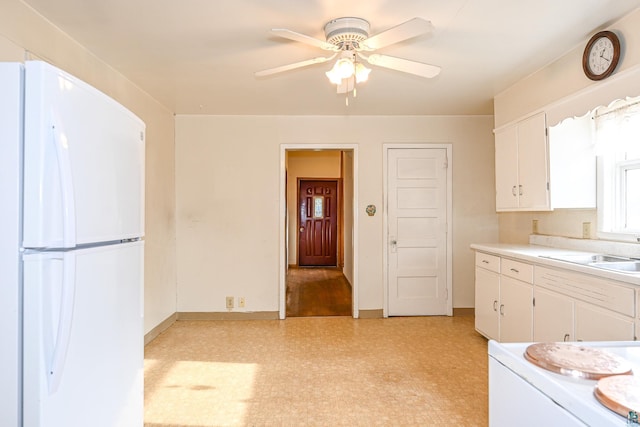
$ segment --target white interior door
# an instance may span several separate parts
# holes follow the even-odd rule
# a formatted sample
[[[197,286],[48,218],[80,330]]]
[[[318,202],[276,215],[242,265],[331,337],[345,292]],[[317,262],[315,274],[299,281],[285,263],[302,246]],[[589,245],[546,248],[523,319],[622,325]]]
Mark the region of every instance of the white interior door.
[[[388,269],[388,316],[410,315],[439,315],[450,314],[447,248],[448,199],[447,148],[390,148],[387,157],[387,179]]]

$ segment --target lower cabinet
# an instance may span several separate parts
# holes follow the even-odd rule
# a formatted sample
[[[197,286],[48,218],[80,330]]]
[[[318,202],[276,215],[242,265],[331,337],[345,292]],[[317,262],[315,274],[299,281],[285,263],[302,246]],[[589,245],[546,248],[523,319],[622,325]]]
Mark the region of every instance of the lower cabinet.
[[[500,342],[528,342],[532,340],[532,329],[533,313],[532,309],[533,293],[533,289],[531,284],[524,282],[502,275],[500,279]]]
[[[498,273],[480,267],[476,267],[475,306],[475,328],[483,335],[491,339],[499,340],[499,316],[500,286],[500,278]]]
[[[502,342],[526,342],[532,340],[533,317],[532,302],[533,298],[532,275],[532,266],[509,259],[502,259],[492,255],[476,253],[475,326],[476,330],[486,337]]]
[[[622,341],[635,340],[634,302],[634,288],[622,286],[601,278],[584,274],[552,269],[536,265],[534,284],[534,331],[533,336],[535,341]]]
[[[577,302],[575,311],[576,317],[575,316],[576,341],[629,341],[634,340],[634,320],[605,309],[588,304]]]
[[[534,341],[543,342],[548,342],[571,341],[575,340],[574,318],[575,316],[574,311],[575,305],[573,300],[567,296],[553,292],[543,288],[536,287],[534,291],[534,322],[533,331]]]
[[[636,329],[640,330],[640,312],[636,315],[636,297],[634,286],[587,274],[526,263],[477,251],[476,262],[475,329],[486,337],[501,342],[630,341],[637,339]]]

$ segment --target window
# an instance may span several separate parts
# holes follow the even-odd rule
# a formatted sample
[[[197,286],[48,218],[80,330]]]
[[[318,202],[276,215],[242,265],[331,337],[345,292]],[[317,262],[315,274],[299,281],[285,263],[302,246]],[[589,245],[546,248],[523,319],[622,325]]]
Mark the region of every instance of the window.
[[[313,200],[314,202],[314,211],[313,218],[317,219],[322,218],[324,217],[323,212],[324,214],[324,206],[323,208],[324,197],[322,196],[315,196]]]
[[[640,97],[616,101],[609,106],[596,109],[594,115],[594,129],[596,154],[598,158],[598,235],[606,239],[640,241]]]

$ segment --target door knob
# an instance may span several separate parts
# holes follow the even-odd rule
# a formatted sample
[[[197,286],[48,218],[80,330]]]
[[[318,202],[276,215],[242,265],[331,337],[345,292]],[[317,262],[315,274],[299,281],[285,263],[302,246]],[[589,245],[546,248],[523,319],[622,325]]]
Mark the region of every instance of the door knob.
[[[299,231],[302,232],[304,232],[304,227],[300,227]]]
[[[395,237],[396,236],[391,236],[389,241],[391,248],[391,253],[396,253],[397,251],[397,241]]]

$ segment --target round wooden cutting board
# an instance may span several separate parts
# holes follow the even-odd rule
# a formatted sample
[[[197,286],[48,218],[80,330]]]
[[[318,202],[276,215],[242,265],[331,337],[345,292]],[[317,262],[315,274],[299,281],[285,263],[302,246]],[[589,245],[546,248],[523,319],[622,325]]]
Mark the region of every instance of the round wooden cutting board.
[[[533,364],[553,372],[578,378],[594,380],[614,375],[621,375],[632,374],[631,366],[627,361],[620,357],[604,350],[566,343],[538,343],[528,346],[523,356]]]
[[[594,389],[594,394],[598,401],[611,410],[627,418],[632,410],[640,414],[640,379],[632,375],[619,375],[607,377],[600,379]]]

